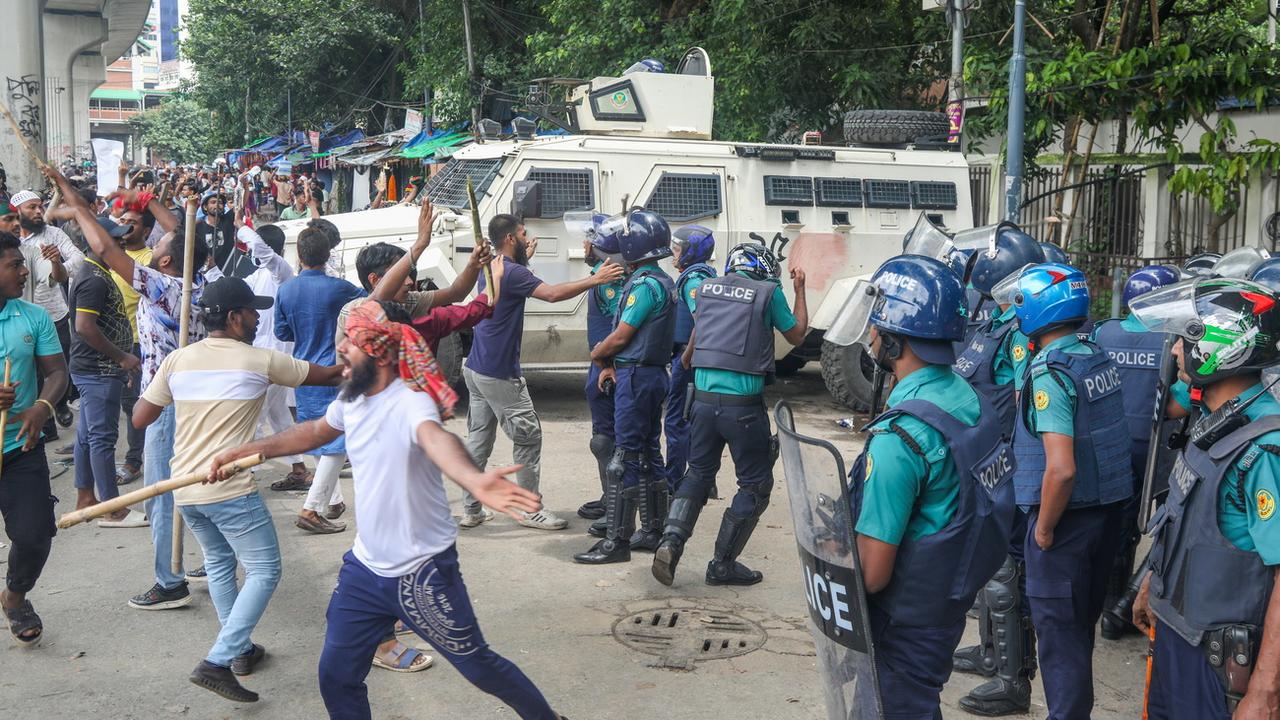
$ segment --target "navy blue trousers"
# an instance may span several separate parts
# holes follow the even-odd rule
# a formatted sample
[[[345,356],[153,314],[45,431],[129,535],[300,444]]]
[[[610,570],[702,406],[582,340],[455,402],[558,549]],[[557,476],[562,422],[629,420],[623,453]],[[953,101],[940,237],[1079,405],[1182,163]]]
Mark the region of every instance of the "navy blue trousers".
[[[615,435],[615,405],[613,395],[606,395],[599,390],[598,383],[601,368],[593,363],[590,366],[586,384],[584,390],[590,414],[593,435],[603,435],[612,439]]]
[[[643,455],[654,479],[662,479],[664,468],[660,445],[662,429],[663,407],[669,387],[669,379],[665,366],[641,365],[625,365],[617,367],[614,399],[615,415],[614,427],[616,448],[627,452]],[[638,455],[631,455],[624,462],[623,486],[628,488],[637,486],[644,471]]]
[[[666,407],[664,429],[666,440],[666,476],[670,492],[674,494],[686,471],[689,457],[689,443],[690,423],[682,417],[687,389],[693,380],[693,370],[683,368],[680,357],[683,351],[683,346],[678,346],[671,363],[670,384]]]
[[[348,552],[345,557],[327,612],[327,630],[319,667],[319,687],[331,720],[368,720],[372,717],[365,681],[377,646],[392,632],[397,619],[403,621],[455,667],[471,684],[503,701],[525,719],[558,720],[558,716],[532,682],[515,665],[489,648],[480,631],[459,568],[456,548],[450,547],[407,576],[386,579],[373,573]]]
[[[1108,573],[1111,569],[1121,525],[1122,504],[1066,510],[1055,528],[1053,546],[1043,551],[1034,539],[1040,510],[1037,506],[1028,511],[1025,553],[1027,590],[1032,620],[1038,641],[1038,660],[1049,711],[1048,720],[1089,720],[1094,702],[1092,662],[1095,628],[1104,606]]]
[[[750,406],[724,405],[716,401],[694,400],[691,413],[689,472],[677,491],[676,496],[705,501],[720,468],[723,450],[727,444],[733,462],[739,488],[731,503],[731,510],[740,518],[753,517],[762,498],[767,497],[771,491],[773,479],[770,423],[763,402]]]
[[[1164,623],[1157,621],[1154,653],[1147,708],[1149,720],[1230,720],[1231,714],[1227,709],[1224,685],[1209,664],[1202,648],[1191,645]]]
[[[875,650],[875,666],[885,720],[942,720],[943,716],[940,710],[940,694],[953,669],[952,656],[965,630],[965,621],[963,617],[951,625],[934,627],[908,626],[894,623],[886,613],[873,603],[869,610],[871,633]]]

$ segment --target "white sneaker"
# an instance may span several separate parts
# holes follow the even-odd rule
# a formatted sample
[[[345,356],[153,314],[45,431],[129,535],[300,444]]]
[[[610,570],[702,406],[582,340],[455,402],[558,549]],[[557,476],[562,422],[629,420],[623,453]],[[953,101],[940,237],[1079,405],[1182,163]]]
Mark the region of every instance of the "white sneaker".
[[[567,522],[563,519],[548,510],[544,509],[531,514],[527,512],[523,518],[518,521],[520,525],[527,527],[544,530],[561,530],[567,528]]]
[[[476,527],[494,518],[493,513],[487,509],[482,507],[478,513],[474,513],[466,512],[458,523],[460,528],[467,529]]]

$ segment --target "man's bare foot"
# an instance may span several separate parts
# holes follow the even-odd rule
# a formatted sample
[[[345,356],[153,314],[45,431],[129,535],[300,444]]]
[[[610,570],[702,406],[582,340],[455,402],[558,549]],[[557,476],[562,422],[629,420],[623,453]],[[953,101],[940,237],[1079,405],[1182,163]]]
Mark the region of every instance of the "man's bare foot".
[[[122,520],[129,515],[130,509],[125,507],[124,509],[107,514],[102,518],[113,521],[118,521]]]
[[[97,504],[97,500],[92,489],[77,489],[76,510],[80,510]]]

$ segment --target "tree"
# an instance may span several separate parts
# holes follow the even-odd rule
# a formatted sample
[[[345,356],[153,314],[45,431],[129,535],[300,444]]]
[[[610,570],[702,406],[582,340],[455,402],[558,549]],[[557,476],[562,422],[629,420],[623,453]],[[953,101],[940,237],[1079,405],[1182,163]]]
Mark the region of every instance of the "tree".
[[[164,101],[157,107],[130,118],[130,123],[140,131],[142,143],[164,159],[184,164],[208,162],[219,147],[214,141],[214,135],[209,113],[190,99],[178,95]]]

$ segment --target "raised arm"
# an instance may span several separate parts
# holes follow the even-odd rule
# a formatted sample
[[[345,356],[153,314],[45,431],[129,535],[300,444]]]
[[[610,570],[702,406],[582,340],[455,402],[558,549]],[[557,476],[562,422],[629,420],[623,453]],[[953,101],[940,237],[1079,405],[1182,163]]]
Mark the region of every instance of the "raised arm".
[[[389,301],[393,299],[408,277],[411,271],[416,265],[421,255],[427,248],[431,240],[432,212],[429,204],[424,203],[418,218],[418,233],[415,241],[407,253],[398,260],[381,278],[370,294],[370,298],[382,302]],[[442,304],[437,300],[434,304]]]
[[[227,478],[218,476],[218,469],[222,466],[241,458],[260,453],[267,459],[290,455],[300,454],[322,446],[338,438],[343,433],[328,424],[324,418],[318,418],[310,421],[298,424],[281,433],[260,439],[233,449],[222,452],[212,461],[207,483],[215,482]]]
[[[436,422],[429,420],[421,423],[416,430],[418,444],[435,465],[457,484],[467,490],[484,505],[503,512],[515,519],[520,519],[523,513],[534,513],[543,506],[537,493],[525,489],[506,479],[508,475],[514,474],[521,466],[498,468],[483,472],[478,469],[460,440]]]
[[[97,221],[92,210],[80,195],[75,192],[65,177],[55,169],[46,165],[43,169],[44,175],[61,190],[68,207],[72,209],[87,243],[103,262],[121,277],[131,280],[134,276],[134,262]]]
[[[484,265],[489,263],[493,258],[489,243],[483,241],[474,248],[467,264],[449,287],[437,291],[432,304],[438,306],[449,305],[464,300],[471,289],[475,287],[477,279]]]

